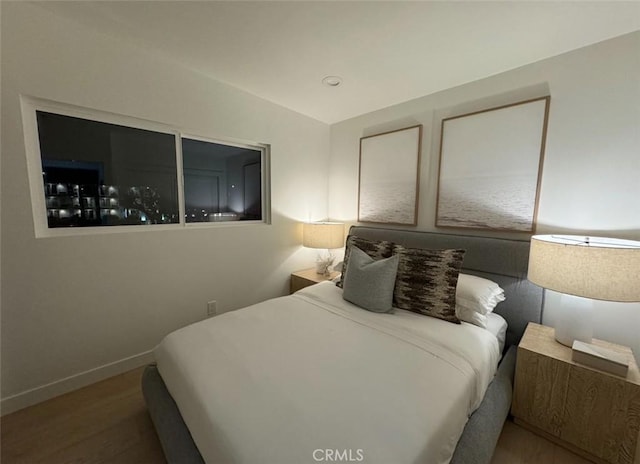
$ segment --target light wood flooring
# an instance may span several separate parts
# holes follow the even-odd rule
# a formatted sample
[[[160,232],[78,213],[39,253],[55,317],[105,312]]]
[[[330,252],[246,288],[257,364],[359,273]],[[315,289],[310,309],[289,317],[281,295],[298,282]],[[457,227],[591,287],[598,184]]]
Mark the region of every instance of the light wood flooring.
[[[163,453],[144,403],[140,386],[142,368],[140,368],[5,416],[0,419],[1,430],[0,441],[2,464],[89,464],[127,464],[166,464]],[[506,422],[491,464],[589,464],[586,460],[516,425],[510,421]]]
[[[163,453],[144,402],[140,386],[141,368],[117,376],[2,417],[0,421],[1,430],[0,437],[1,458],[2,464],[107,463],[111,464],[142,463],[165,463]]]

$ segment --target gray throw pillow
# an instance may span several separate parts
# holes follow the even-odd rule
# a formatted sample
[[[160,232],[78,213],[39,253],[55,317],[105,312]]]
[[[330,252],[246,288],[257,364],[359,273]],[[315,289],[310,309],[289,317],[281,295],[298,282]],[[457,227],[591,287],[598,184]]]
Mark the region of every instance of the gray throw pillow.
[[[348,235],[345,246],[345,252],[341,278],[336,284],[337,286],[342,288],[345,279],[348,272],[348,264],[352,247],[357,247],[375,260],[392,257],[393,251],[393,243],[386,241],[375,241],[366,239],[353,235]]]
[[[464,258],[465,250],[457,249],[439,250],[417,249],[406,248],[399,245],[394,245],[394,252],[399,258],[398,268],[394,294],[394,302],[396,307],[460,324],[455,310],[456,302],[456,289],[459,272]]]
[[[343,285],[343,298],[348,301],[370,311],[377,312],[388,312],[392,310],[394,288],[399,259],[397,255],[385,259],[375,260],[357,247],[352,245],[345,279]]]

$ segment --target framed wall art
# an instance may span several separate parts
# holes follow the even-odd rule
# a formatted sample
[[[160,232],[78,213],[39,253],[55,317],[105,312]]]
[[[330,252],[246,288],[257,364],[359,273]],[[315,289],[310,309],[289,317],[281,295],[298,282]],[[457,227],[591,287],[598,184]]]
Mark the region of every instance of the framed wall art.
[[[441,128],[440,162],[436,214],[436,227],[444,227],[529,232],[535,232],[538,201],[544,154],[550,100],[548,96],[444,119]]]
[[[419,176],[422,124],[406,128],[361,138],[360,143],[358,213],[358,221],[402,225],[416,225],[419,188]]]

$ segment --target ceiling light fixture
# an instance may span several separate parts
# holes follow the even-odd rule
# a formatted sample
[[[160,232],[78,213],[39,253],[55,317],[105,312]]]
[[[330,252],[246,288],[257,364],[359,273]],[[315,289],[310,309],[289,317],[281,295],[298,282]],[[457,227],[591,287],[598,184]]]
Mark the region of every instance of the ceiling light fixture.
[[[329,87],[335,87],[339,86],[342,82],[342,78],[341,78],[337,76],[326,76],[322,81],[323,84]]]

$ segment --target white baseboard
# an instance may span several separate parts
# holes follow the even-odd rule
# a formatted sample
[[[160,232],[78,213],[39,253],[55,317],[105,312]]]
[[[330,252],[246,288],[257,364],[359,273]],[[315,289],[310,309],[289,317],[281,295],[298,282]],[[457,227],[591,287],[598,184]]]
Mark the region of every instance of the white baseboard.
[[[0,416],[14,412],[18,410],[44,401],[116,375],[117,375],[153,362],[152,351],[148,351],[117,361],[74,375],[4,398],[0,399]]]

